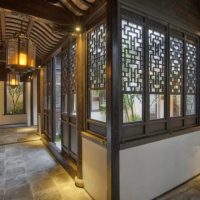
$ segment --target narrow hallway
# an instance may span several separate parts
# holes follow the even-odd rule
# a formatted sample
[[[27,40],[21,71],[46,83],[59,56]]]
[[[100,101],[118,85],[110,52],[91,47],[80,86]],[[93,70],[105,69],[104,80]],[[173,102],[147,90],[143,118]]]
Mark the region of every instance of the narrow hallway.
[[[2,134],[2,137],[7,138],[10,144],[4,145],[0,145],[0,200],[13,200],[17,199],[30,200],[34,199],[37,200],[60,200],[64,199],[73,200],[89,200],[91,199],[87,193],[82,189],[76,187],[73,180],[60,164],[56,161],[43,144],[39,137],[39,136],[32,134],[34,133],[27,134],[26,129],[28,128],[19,128],[13,129],[1,129],[0,134]],[[18,143],[13,144],[9,139],[18,129]],[[21,132],[20,134],[19,129]]]

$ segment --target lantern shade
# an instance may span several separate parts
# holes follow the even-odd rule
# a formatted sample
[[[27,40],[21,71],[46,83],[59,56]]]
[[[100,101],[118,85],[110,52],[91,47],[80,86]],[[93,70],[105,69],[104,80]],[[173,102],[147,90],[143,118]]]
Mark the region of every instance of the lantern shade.
[[[20,75],[16,73],[11,72],[7,74],[7,83],[9,86],[13,86],[14,87],[19,85],[20,81]]]
[[[7,43],[7,60],[6,58],[7,63],[7,67],[10,68],[24,70],[33,70],[35,67],[36,48],[35,47],[31,40],[24,34],[22,33],[21,32],[18,36],[8,40]]]

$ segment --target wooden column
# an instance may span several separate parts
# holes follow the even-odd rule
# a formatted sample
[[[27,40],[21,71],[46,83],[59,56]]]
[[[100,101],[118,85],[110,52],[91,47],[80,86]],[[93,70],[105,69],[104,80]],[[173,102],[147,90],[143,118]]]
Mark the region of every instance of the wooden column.
[[[119,80],[121,80],[121,76],[119,64],[119,52],[119,40],[119,33],[120,29],[119,18],[119,9],[117,0],[108,0],[107,3],[107,45],[106,68],[106,83],[107,105],[107,160],[108,158],[107,165],[108,180],[107,178],[108,186],[107,200],[119,200],[119,154],[120,142],[119,144],[120,136],[120,103],[121,85]]]
[[[40,79],[40,85],[39,83],[40,87],[38,91],[39,91],[40,98],[40,101],[38,102],[40,105],[40,118],[41,128],[41,132],[44,133],[44,68],[41,68],[40,71],[39,75]]]
[[[76,185],[79,187],[83,187],[83,183],[82,162],[82,140],[81,131],[84,131],[85,129],[86,112],[85,108],[86,102],[85,96],[86,98],[85,75],[86,64],[85,57],[86,59],[85,42],[85,34],[79,34],[77,38],[77,123],[78,143],[78,152],[77,157],[78,155],[77,164],[77,172]]]

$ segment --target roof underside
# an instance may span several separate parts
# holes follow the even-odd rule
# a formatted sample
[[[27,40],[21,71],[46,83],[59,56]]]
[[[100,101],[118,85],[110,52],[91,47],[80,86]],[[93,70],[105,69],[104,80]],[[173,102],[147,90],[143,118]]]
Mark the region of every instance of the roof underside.
[[[40,60],[45,60],[66,37],[69,31],[68,26],[62,23],[60,24],[51,20],[42,19],[42,17],[34,15],[26,15],[29,13],[28,6],[26,14],[21,14],[24,12],[18,12],[22,8],[17,3],[21,2],[20,0],[16,2],[16,10],[14,5],[12,4],[12,0],[2,1],[0,0],[0,16],[1,16],[0,21],[0,25],[1,29],[0,34],[0,46],[3,46],[7,39],[12,38],[14,35],[22,30],[27,33],[27,34],[31,39],[36,46],[37,52],[37,58]],[[60,15],[63,15],[61,11],[68,16],[74,16],[74,20],[78,17],[80,18],[85,15],[88,10],[93,6],[96,1],[94,0],[41,0],[37,2],[37,0],[33,1],[27,0],[25,4],[33,8],[33,2],[38,3],[39,6],[43,5],[47,6],[46,8],[61,12]],[[59,29],[60,25],[62,25],[62,30]],[[12,9],[17,11],[11,11],[10,7]]]

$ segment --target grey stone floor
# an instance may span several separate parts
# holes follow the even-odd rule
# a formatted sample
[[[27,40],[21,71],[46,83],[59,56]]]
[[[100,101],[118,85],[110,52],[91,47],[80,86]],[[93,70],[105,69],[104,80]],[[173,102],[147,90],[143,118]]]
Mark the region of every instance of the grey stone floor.
[[[40,140],[36,141],[5,145],[0,145],[0,200],[67,200],[91,200],[91,199],[84,189],[78,188],[74,185],[74,181],[69,175],[56,160],[55,160],[44,146]]]
[[[10,144],[14,143],[30,141],[39,140],[40,138],[40,137],[37,133],[37,128],[35,127],[19,127],[15,128],[10,127],[12,128],[0,128],[0,145],[5,144]]]
[[[200,176],[199,176],[195,178],[181,186],[174,190],[161,197],[156,199],[157,200],[200,200]]]

